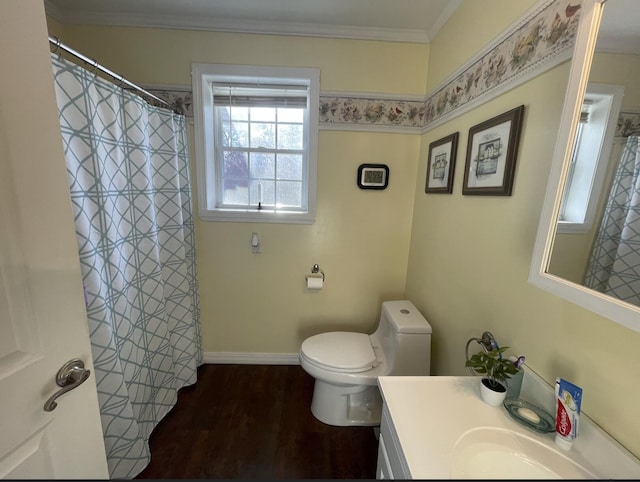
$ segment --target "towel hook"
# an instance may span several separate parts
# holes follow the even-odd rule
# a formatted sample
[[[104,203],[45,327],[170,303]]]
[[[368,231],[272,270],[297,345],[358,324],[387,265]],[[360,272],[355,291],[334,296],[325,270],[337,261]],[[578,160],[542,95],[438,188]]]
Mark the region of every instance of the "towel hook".
[[[498,344],[495,338],[491,332],[486,331],[482,334],[481,338],[473,337],[468,340],[465,347],[465,358],[468,362],[469,358],[469,345],[474,341],[481,345],[482,350],[486,353],[494,349],[499,348]],[[469,367],[469,371],[474,375],[478,375],[473,368]]]

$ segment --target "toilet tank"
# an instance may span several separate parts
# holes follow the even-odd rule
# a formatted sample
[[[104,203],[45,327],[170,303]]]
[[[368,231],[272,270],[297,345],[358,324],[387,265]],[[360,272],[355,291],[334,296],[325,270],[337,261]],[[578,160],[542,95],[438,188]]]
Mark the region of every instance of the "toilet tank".
[[[386,371],[387,375],[430,375],[431,334],[433,328],[414,305],[409,300],[383,301],[379,326],[371,337],[374,344],[379,343],[385,354],[386,362],[388,366]]]

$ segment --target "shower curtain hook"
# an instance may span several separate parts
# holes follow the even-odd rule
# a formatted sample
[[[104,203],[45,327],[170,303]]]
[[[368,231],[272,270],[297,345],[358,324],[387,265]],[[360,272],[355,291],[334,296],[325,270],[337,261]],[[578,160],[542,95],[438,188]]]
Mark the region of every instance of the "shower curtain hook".
[[[59,61],[62,55],[61,45],[61,41],[59,37],[55,37],[56,40],[55,43],[54,53],[56,53],[58,57],[58,59]]]
[[[97,73],[99,64],[98,63],[94,58],[92,66],[93,68],[94,80],[97,76]]]
[[[120,89],[124,89],[125,82],[124,82],[125,80],[123,76],[119,75],[118,80],[118,86]]]

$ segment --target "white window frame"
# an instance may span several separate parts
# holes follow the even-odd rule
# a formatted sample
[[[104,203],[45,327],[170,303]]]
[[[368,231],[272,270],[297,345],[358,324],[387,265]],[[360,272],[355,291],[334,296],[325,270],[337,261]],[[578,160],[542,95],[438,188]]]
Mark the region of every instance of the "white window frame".
[[[573,219],[558,219],[557,233],[584,233],[592,229],[598,207],[603,196],[608,194],[604,190],[604,183],[609,164],[616,161],[611,161],[611,154],[616,126],[624,94],[624,87],[618,85],[589,83],[585,95],[585,102],[603,102],[602,112],[598,114],[599,119],[595,121],[587,136],[588,146],[582,146],[586,156],[594,159],[587,159],[588,163],[592,164],[593,170],[591,182],[588,186],[583,183],[579,187],[587,190],[586,199],[571,207],[565,205],[574,198],[571,194],[573,177],[569,174],[566,185],[561,208],[561,214],[567,210],[572,210],[576,213]],[[578,134],[572,156],[580,155],[581,138]],[[573,158],[572,162],[579,162],[582,160]],[[577,129],[579,134],[581,129]]]
[[[320,72],[318,68],[267,67],[221,64],[192,64],[192,73],[197,186],[198,192],[198,215],[205,221],[252,222],[311,224],[315,221],[316,208],[318,131]],[[305,118],[305,134],[304,138],[306,165],[303,169],[303,199],[306,209],[293,211],[269,209],[225,208],[217,207],[217,184],[215,164],[213,91],[210,84],[214,82],[239,82],[256,81],[266,84],[278,84],[307,85],[309,90],[309,100]]]

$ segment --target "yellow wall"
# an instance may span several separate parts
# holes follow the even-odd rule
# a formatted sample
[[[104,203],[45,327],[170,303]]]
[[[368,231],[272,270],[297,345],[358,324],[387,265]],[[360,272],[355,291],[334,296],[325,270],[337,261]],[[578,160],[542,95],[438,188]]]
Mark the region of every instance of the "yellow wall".
[[[116,72],[125,74],[128,79],[140,84],[191,84],[191,63],[222,63],[306,67],[317,67],[321,69],[321,89],[379,93],[424,95],[429,50],[429,45],[420,44],[266,35],[241,34],[183,30],[60,25],[50,20],[50,30],[59,32],[63,42],[96,59]]]
[[[430,321],[434,329],[432,364],[436,375],[465,375],[463,354],[466,340],[487,330],[491,331],[502,345],[513,347],[510,353],[526,355],[527,364],[550,383],[559,375],[584,388],[583,410],[634,453],[640,456],[640,410],[637,400],[640,396],[636,367],[640,365],[640,334],[555,297],[527,283],[532,251],[552,156],[569,68],[566,63],[423,135],[417,178],[406,293]],[[469,127],[521,104],[526,108],[512,197],[461,196],[461,193]],[[429,143],[455,131],[461,132],[453,195],[426,195],[423,188],[426,171],[426,154]],[[465,0],[456,15],[455,30],[474,32],[478,27],[495,23],[496,12],[491,8],[478,9],[476,0]],[[441,38],[450,38],[448,23],[431,47],[431,59],[438,59],[455,49],[455,56],[463,61],[476,52],[472,44],[456,49],[455,44],[437,42]],[[457,66],[429,63],[429,78],[447,78]]]
[[[640,85],[637,80],[640,75],[640,56],[636,55],[630,55],[603,53],[595,54],[589,78],[590,82],[609,84],[625,85],[624,97],[622,102],[622,106],[627,108],[631,107],[640,108]]]
[[[383,299],[409,297],[433,324],[433,375],[465,375],[463,353],[466,340],[488,329],[515,353],[527,355],[527,364],[549,382],[560,375],[584,387],[584,411],[636,454],[640,456],[639,386],[635,367],[640,365],[640,335],[530,285],[526,281],[555,140],[569,68],[567,62],[420,137],[413,135],[324,131],[320,132],[318,186],[318,218],[312,226],[266,225],[197,222],[196,228],[205,351],[278,353],[296,352],[303,337],[325,329],[372,329]],[[431,90],[536,3],[505,0],[466,0],[430,46],[410,44],[142,29],[63,26],[64,40],[139,83],[188,83],[190,62],[227,62],[321,67],[321,89],[420,95]],[[461,196],[468,129],[473,125],[522,104],[526,107],[513,191],[510,197]],[[453,195],[425,195],[424,190],[428,144],[455,131],[461,132]],[[390,186],[385,192],[359,191],[355,185],[355,169],[362,162],[383,162],[391,165]],[[313,263],[319,263],[328,276],[325,290],[314,293],[304,292],[303,279]],[[250,233],[256,229],[262,236],[264,254],[250,254]]]
[[[196,219],[196,236],[204,352],[296,354],[306,336],[330,329],[373,330],[382,300],[404,297],[415,179],[420,139],[417,135],[352,132],[321,131],[319,136],[317,216],[314,225],[298,225],[206,222]],[[50,29],[59,33],[64,41],[139,84],[190,84],[191,62],[319,67],[321,71],[321,89],[366,92],[424,95],[426,69],[429,50],[427,45],[415,44],[234,34],[179,30],[61,26],[51,21]],[[356,184],[357,167],[362,163],[384,163],[390,166],[390,186],[384,191],[361,191]],[[316,262],[326,273],[326,287],[320,292],[306,291],[303,281]],[[252,231],[260,232],[263,254],[251,254],[250,241]]]

